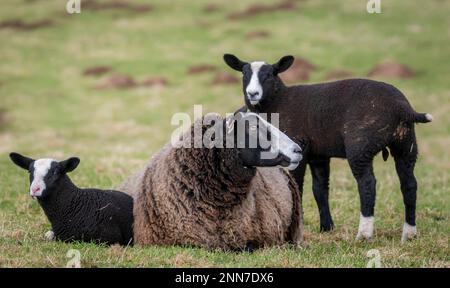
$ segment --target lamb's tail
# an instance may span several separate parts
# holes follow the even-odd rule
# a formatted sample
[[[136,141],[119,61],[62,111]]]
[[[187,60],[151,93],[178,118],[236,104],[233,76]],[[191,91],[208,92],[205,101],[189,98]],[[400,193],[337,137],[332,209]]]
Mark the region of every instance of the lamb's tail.
[[[419,113],[414,110],[408,102],[400,102],[398,107],[400,111],[399,111],[401,116],[401,120],[406,122],[409,123],[426,123],[431,122],[433,121],[433,117],[431,114],[427,113]]]
[[[414,115],[414,122],[417,123],[425,123],[432,122],[433,120],[433,116],[431,114],[427,113],[417,113],[417,111]]]

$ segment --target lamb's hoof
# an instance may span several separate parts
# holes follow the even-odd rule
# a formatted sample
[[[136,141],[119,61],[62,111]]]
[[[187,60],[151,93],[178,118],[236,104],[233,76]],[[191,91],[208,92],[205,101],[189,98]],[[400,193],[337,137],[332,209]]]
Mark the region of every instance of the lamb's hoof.
[[[322,225],[321,223],[320,228],[320,232],[329,232],[333,230],[334,230],[335,227],[333,223],[329,224],[326,224]]]
[[[55,235],[53,231],[51,230],[49,231],[47,231],[44,236],[45,240],[48,241],[54,241],[55,239]]]
[[[417,227],[415,226],[409,225],[409,224],[405,222],[403,228],[401,240],[401,243],[404,243],[409,240],[415,239],[417,236]]]
[[[363,241],[371,242],[373,239],[373,234],[369,233],[358,232],[356,237],[355,239],[356,241],[360,241],[365,240]]]
[[[358,231],[356,238],[357,241],[362,240],[370,241],[373,237],[374,231],[374,216],[364,217],[361,213],[360,217],[360,221]]]
[[[251,241],[248,241],[244,249],[243,248],[243,252],[253,253],[255,250],[259,248],[259,246],[257,242],[255,241],[249,240]]]

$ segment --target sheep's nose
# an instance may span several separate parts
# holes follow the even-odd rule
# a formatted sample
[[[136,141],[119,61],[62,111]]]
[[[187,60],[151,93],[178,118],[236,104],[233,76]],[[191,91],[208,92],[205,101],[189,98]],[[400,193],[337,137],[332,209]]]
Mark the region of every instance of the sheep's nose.
[[[295,145],[293,148],[293,153],[301,153],[302,151],[300,147],[301,146]]]
[[[254,98],[258,96],[259,96],[259,92],[248,92],[248,94],[250,98]]]
[[[302,160],[303,157],[301,153],[302,151],[300,147],[301,146],[295,145],[292,148],[293,158],[294,162],[298,162]]]
[[[32,192],[35,193],[40,191],[40,187],[32,187]]]

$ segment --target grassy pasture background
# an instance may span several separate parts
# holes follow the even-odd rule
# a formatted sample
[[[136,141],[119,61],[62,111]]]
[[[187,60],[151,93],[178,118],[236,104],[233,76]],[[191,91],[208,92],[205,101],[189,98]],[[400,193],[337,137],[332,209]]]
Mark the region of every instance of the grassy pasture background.
[[[187,1],[148,1],[128,0],[129,3],[151,4],[152,10],[138,13],[125,9],[84,10],[79,14],[70,15],[65,12],[65,0],[1,0],[0,21],[19,19],[29,23],[50,19],[51,25],[37,29],[0,28],[0,182],[0,267],[63,267],[68,260],[65,253],[72,248],[80,250],[82,267],[253,267],[366,267],[369,249],[378,249],[384,267],[450,267],[449,235],[450,231],[449,155],[450,135],[450,2],[435,0],[426,1],[414,0],[382,1],[382,14],[367,14],[365,0],[330,1],[326,0],[297,1],[295,10],[267,13],[235,20],[228,19],[227,14],[243,10],[253,3],[275,3],[267,0]],[[306,246],[300,250],[287,247],[265,249],[252,253],[227,253],[180,247],[105,247],[81,243],[69,244],[44,242],[43,235],[50,226],[38,204],[29,198],[27,174],[9,162],[8,152],[16,151],[35,157],[51,156],[60,159],[77,154],[83,162],[70,178],[81,187],[114,188],[128,175],[143,165],[169,139],[174,127],[169,124],[174,112],[193,112],[193,104],[203,104],[205,112],[232,112],[243,104],[240,84],[212,85],[215,72],[228,72],[239,77],[222,63],[222,53],[232,52],[245,59],[275,61],[286,53],[302,57],[318,66],[307,82],[321,82],[329,71],[346,69],[356,77],[365,77],[374,66],[385,61],[396,61],[407,65],[418,74],[411,79],[384,79],[403,91],[417,111],[433,113],[436,122],[416,127],[420,156],[415,170],[419,185],[417,214],[419,239],[400,245],[404,209],[392,158],[384,163],[379,156],[374,163],[377,181],[376,238],[370,243],[354,242],[359,218],[359,200],[355,183],[345,160],[332,160],[330,204],[337,230],[320,235],[317,208],[311,192],[311,178],[307,171],[304,196]],[[126,74],[141,82],[148,77],[164,77],[169,84],[148,87],[140,85],[126,89],[94,89],[114,73]],[[84,76],[83,70],[96,66],[109,66],[115,71],[99,77]],[[186,74],[189,67],[201,64],[215,65],[218,70],[196,75]],[[248,39],[247,33],[262,30],[268,32],[268,37]],[[205,6],[212,3],[217,7],[206,13]]]

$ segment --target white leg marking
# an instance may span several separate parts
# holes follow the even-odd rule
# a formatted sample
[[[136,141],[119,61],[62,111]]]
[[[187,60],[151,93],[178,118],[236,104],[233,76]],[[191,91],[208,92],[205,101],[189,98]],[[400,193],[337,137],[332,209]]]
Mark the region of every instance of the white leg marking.
[[[415,238],[417,234],[417,227],[415,226],[409,225],[409,224],[405,222],[403,226],[402,236],[401,238],[401,242],[404,243],[408,240]]]
[[[372,238],[373,237],[374,227],[374,216],[368,217],[364,217],[361,213],[360,215],[360,219],[358,232],[356,238],[356,240],[364,239],[368,240]]]
[[[49,231],[47,231],[44,236],[45,240],[50,241],[54,241],[55,239],[55,235],[53,231],[51,230]]]

